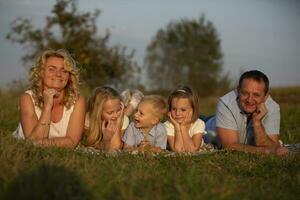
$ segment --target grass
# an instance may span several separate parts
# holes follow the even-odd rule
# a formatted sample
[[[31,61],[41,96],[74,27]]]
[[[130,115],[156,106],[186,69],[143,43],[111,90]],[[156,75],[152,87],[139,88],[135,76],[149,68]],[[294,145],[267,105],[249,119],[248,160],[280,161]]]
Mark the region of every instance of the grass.
[[[151,154],[137,155],[130,155],[125,153],[115,156],[102,153],[98,155],[85,153],[78,151],[56,148],[39,148],[23,141],[17,141],[11,137],[11,132],[16,128],[18,121],[18,110],[17,105],[19,92],[10,91],[0,93],[0,137],[0,199],[292,199],[299,198],[300,192],[300,154],[296,154],[285,157],[279,157],[268,155],[257,155],[235,152],[222,152],[197,156],[180,155],[175,157],[155,156]],[[300,98],[300,88],[280,89],[271,90],[273,98],[280,104],[282,116],[281,127],[281,139],[288,143],[300,143],[299,121],[300,117],[300,102],[295,101]],[[203,113],[208,115],[213,113],[217,98],[200,99]]]

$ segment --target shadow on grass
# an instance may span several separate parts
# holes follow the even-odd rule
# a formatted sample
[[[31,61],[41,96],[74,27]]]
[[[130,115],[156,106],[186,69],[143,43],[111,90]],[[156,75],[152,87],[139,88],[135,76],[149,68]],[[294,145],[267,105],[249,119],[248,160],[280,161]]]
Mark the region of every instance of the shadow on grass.
[[[62,199],[93,199],[91,193],[86,190],[82,184],[80,179],[77,174],[63,167],[59,166],[50,166],[42,165],[37,169],[33,171],[22,174],[15,179],[7,188],[3,195],[3,199],[41,199],[45,200]]]

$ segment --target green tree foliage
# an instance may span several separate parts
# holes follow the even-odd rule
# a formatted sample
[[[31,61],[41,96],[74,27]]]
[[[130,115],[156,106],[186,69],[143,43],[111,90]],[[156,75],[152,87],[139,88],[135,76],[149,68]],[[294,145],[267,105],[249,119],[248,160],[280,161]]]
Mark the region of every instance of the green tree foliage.
[[[221,43],[216,30],[210,21],[206,21],[204,16],[202,16],[197,20],[189,20],[185,19],[178,21],[171,21],[164,29],[160,29],[147,48],[147,54],[145,58],[145,65],[147,73],[149,77],[149,85],[151,85],[153,89],[168,90],[172,89],[179,84],[188,84],[194,87],[202,96],[213,95],[221,89],[227,88],[229,83],[227,76],[222,76],[221,71],[223,63],[222,61],[223,55],[221,51]]]
[[[127,87],[134,83],[133,75],[139,68],[136,63],[132,61],[134,51],[127,53],[126,47],[120,45],[111,47],[107,45],[110,35],[108,29],[103,37],[99,36],[97,30],[96,22],[100,14],[100,10],[96,10],[92,13],[82,13],[77,10],[77,0],[58,0],[52,9],[52,15],[46,17],[46,21],[45,26],[41,29],[33,27],[31,20],[20,18],[15,19],[11,24],[11,29],[7,36],[10,41],[18,43],[26,47],[25,55],[21,58],[24,64],[32,63],[41,52],[46,49],[57,49],[64,48],[69,50],[75,58],[81,65],[81,78],[88,87],[92,88],[98,85],[107,84],[112,84],[120,88],[127,86]]]

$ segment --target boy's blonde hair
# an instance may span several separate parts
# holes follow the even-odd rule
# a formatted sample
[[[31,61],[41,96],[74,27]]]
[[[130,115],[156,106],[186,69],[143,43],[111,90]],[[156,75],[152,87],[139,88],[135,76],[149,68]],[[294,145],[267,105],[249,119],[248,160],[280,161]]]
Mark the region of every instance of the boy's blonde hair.
[[[89,146],[97,148],[101,147],[101,142],[103,137],[102,128],[102,118],[101,118],[103,110],[104,103],[108,100],[115,99],[120,99],[121,102],[121,97],[118,92],[114,89],[108,86],[101,86],[103,87],[99,87],[95,88],[91,96],[88,101],[87,115],[86,120],[88,120],[89,124],[85,131],[85,138],[84,145]]]
[[[144,96],[140,103],[145,102],[150,104],[152,108],[152,114],[153,114],[159,118],[159,120],[162,120],[167,111],[167,104],[165,100],[162,96],[158,95],[146,95],[148,96]]]
[[[173,98],[186,98],[190,101],[193,111],[193,113],[191,121],[194,122],[199,118],[200,112],[199,99],[197,94],[191,87],[187,86],[179,86],[178,88],[173,91],[170,95],[168,99],[168,111],[171,111],[172,107],[172,102]]]

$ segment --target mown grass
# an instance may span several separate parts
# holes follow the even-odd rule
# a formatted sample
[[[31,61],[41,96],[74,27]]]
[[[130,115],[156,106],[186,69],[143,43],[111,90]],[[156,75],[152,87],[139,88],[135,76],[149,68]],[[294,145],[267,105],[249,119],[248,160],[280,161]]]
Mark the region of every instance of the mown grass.
[[[222,152],[196,156],[180,155],[172,157],[148,154],[140,155],[130,155],[126,153],[122,153],[118,156],[101,153],[98,155],[57,148],[39,148],[23,141],[17,141],[11,137],[11,132],[16,128],[18,121],[18,112],[17,105],[19,92],[1,92],[0,99],[1,108],[0,113],[0,164],[0,199],[295,199],[300,197],[300,154],[296,154],[285,157],[279,157],[268,155],[256,155],[234,152]],[[300,100],[300,88],[290,93],[286,92],[287,89],[277,89],[271,91],[275,100],[280,103],[282,116],[281,139],[288,143],[300,143],[299,121],[300,117],[300,102],[294,101],[292,103],[288,101],[288,94]],[[217,98],[200,99],[203,113],[208,115],[213,113]],[[285,95],[284,99],[281,94]]]

